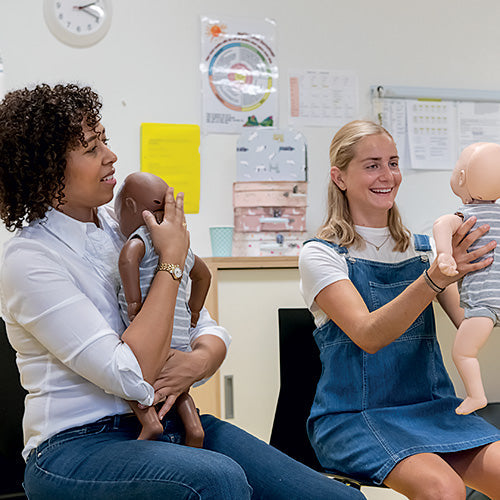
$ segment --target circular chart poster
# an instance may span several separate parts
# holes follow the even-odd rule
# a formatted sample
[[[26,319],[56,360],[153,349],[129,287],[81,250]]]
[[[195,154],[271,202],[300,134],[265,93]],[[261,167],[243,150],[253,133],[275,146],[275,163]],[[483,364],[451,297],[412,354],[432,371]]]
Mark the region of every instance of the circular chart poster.
[[[274,40],[274,22],[269,27],[269,21],[262,21],[260,26],[255,26],[256,22],[252,21],[251,32],[248,26],[242,26],[243,21],[218,20],[202,18],[203,35],[202,54],[203,59],[200,66],[203,79],[203,123],[205,132],[240,133],[243,127],[257,127],[274,126],[277,119],[277,80],[278,74],[274,51],[271,45]]]

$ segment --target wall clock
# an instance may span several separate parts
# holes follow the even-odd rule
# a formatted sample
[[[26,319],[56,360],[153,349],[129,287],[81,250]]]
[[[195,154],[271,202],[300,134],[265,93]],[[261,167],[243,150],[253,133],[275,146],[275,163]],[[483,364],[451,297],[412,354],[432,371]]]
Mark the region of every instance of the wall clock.
[[[87,47],[93,45],[103,38],[109,29],[111,24],[112,11],[111,0],[44,0],[44,12],[45,20],[51,32],[61,41],[69,45],[76,47]]]

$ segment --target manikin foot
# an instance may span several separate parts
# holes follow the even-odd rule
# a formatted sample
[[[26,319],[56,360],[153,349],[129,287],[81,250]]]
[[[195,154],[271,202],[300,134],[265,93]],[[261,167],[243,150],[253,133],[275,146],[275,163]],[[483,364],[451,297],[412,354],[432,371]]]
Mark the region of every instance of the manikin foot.
[[[455,410],[457,414],[466,415],[486,406],[487,402],[486,397],[477,398],[467,397]]]

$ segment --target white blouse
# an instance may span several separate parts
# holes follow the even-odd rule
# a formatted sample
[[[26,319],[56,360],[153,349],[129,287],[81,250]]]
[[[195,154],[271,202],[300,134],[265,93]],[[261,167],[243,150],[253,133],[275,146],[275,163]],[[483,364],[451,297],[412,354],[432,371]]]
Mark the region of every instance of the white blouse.
[[[117,261],[123,241],[111,209],[100,207],[98,213],[101,228],[92,223],[82,223],[55,210],[48,210],[45,219],[36,221],[21,230],[5,245],[0,268],[0,298],[9,340],[17,352],[17,361],[22,384],[27,391],[23,424],[25,444],[23,455],[26,460],[30,451],[51,436],[65,429],[86,424],[110,415],[129,412],[130,408],[123,399],[136,401],[148,405],[153,402],[154,390],[143,378],[138,362],[128,345],[119,339],[125,328],[120,316],[117,295],[119,280]],[[215,324],[206,311],[200,317],[195,338],[204,334],[216,335],[229,344],[228,332]]]

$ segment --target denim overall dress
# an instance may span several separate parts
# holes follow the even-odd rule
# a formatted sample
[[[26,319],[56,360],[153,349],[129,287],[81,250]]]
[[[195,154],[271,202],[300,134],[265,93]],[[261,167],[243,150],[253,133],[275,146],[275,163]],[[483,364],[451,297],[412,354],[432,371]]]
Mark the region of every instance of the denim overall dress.
[[[373,354],[363,351],[331,320],[314,331],[314,337],[320,351],[322,370],[307,426],[310,440],[321,464],[326,470],[335,471],[380,484],[397,463],[408,456],[425,452],[452,452],[480,446],[500,439],[500,431],[476,415],[456,415],[455,409],[461,401],[456,397],[452,383],[445,369],[436,335],[433,307],[429,305],[408,329],[395,341]],[[376,310],[399,295],[429,267],[427,251],[431,250],[428,236],[414,234],[415,248],[420,255],[398,263],[384,263],[351,257],[347,248],[323,240],[313,239],[334,248],[347,262],[349,277],[371,311]]]

